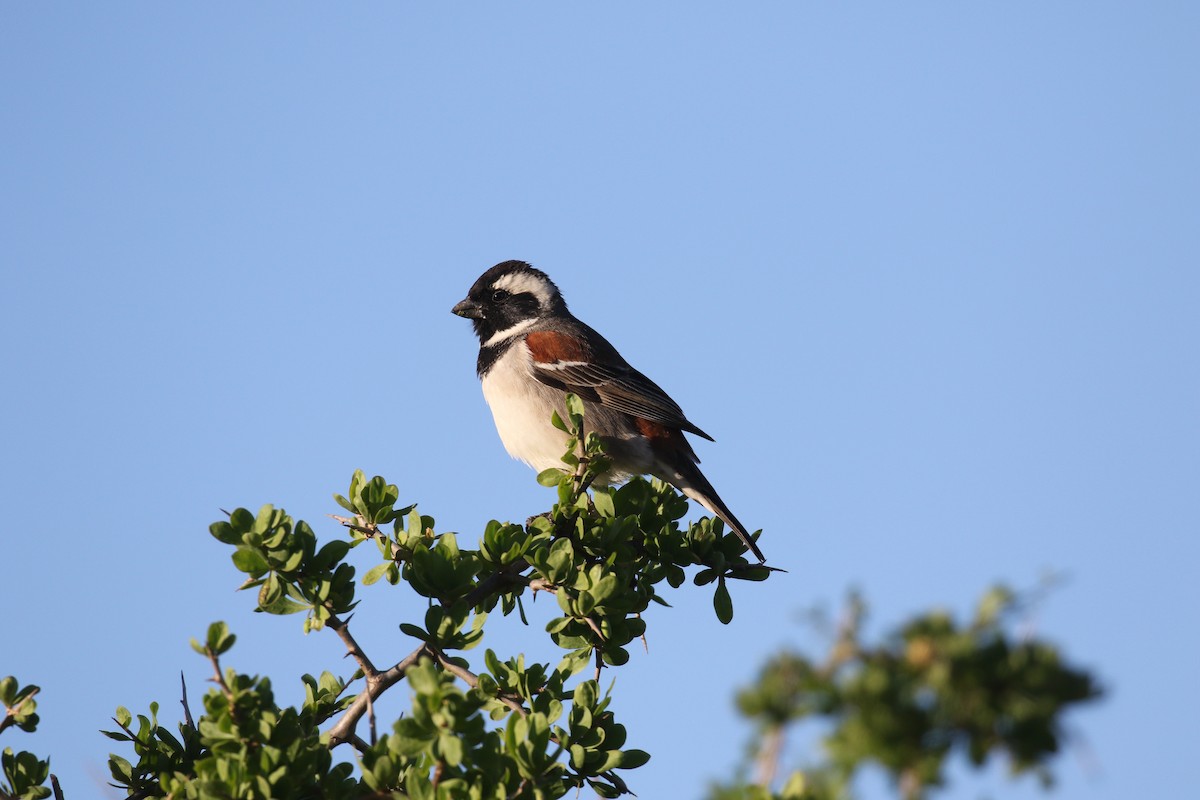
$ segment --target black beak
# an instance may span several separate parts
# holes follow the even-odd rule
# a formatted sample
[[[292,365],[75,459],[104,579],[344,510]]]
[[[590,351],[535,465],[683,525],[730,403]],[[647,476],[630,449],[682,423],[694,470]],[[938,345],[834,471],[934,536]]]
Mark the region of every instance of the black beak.
[[[478,303],[468,298],[461,301],[451,309],[452,313],[465,318],[476,319],[483,319],[485,316],[481,307]]]

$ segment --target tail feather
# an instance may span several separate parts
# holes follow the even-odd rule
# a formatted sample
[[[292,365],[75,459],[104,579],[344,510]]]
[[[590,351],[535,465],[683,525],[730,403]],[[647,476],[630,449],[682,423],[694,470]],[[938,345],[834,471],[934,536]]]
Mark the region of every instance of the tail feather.
[[[650,473],[670,483],[691,499],[695,500],[730,527],[739,538],[761,563],[765,563],[766,559],[746,529],[729,510],[697,465],[699,459],[681,430],[640,418],[634,418],[633,422],[641,436],[648,441],[654,460]]]
[[[689,475],[676,474],[675,479],[666,478],[689,498],[695,500],[711,513],[721,519],[740,539],[761,563],[765,563],[765,557],[745,527],[737,519],[721,499],[705,476],[694,465],[690,465]]]

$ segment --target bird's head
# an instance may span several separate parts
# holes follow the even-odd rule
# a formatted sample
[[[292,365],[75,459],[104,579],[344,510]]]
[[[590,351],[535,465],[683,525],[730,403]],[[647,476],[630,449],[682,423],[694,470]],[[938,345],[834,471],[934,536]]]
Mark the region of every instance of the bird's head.
[[[473,285],[465,298],[452,308],[452,313],[471,319],[476,333],[484,345],[494,344],[527,329],[540,320],[567,313],[567,307],[557,287],[546,274],[522,261],[511,260],[500,263],[486,271]]]

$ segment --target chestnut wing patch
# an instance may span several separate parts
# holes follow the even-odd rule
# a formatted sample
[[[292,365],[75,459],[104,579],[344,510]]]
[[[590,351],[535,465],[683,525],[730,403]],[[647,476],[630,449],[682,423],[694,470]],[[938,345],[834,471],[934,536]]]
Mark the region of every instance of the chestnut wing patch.
[[[658,386],[639,372],[626,364],[603,364],[593,362],[586,344],[577,338],[555,331],[540,331],[528,334],[525,340],[532,356],[535,377],[544,384],[575,393],[584,398],[636,417],[640,420],[690,432],[711,441],[712,437],[687,420],[679,406]]]
[[[555,331],[537,331],[527,335],[525,340],[536,366],[553,368],[558,363],[586,362],[590,361],[590,353],[586,343],[575,337]]]

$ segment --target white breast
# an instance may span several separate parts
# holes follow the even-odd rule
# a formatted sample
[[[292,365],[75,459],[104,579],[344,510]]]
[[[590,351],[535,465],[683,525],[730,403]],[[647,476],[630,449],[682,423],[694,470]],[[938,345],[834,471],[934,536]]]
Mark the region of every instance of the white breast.
[[[567,436],[552,426],[550,422],[552,411],[556,410],[563,416],[561,405],[562,393],[542,384],[533,377],[529,350],[522,340],[508,348],[482,379],[482,388],[501,440],[509,454],[540,472],[551,467],[566,468],[561,459],[566,450]]]

